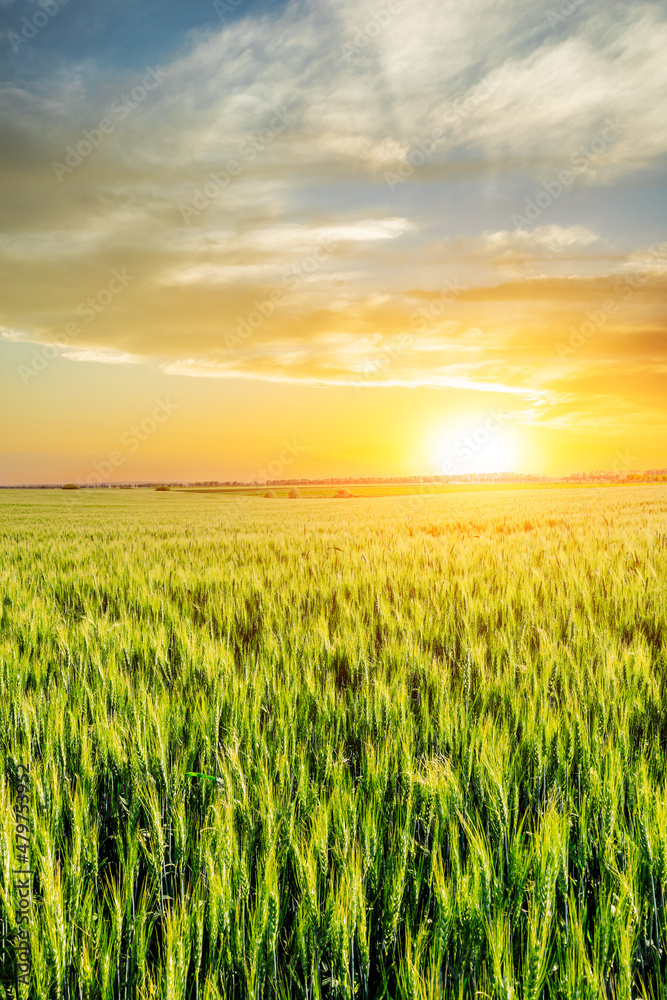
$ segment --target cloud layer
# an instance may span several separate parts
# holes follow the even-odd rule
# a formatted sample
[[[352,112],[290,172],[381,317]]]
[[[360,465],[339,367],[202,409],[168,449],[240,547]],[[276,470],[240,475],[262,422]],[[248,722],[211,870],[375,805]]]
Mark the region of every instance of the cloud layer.
[[[520,0],[359,3],[303,2],[192,34],[168,64],[113,72],[90,60],[0,91],[0,160],[4,192],[0,244],[3,338],[51,345],[70,361],[151,364],[176,375],[330,384],[445,386],[511,394],[542,421],[582,420],[643,409],[662,421],[665,397],[665,252],[633,223],[633,200],[663,170],[667,148],[667,18],[658,3],[582,3],[567,17]]]

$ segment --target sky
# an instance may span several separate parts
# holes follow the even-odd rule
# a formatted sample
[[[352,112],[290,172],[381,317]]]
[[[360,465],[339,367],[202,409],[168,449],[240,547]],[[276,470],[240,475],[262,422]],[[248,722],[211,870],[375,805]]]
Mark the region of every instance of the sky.
[[[299,478],[322,476],[428,475],[510,471],[546,474],[667,467],[667,58],[667,9],[662,2],[571,0],[305,0],[269,4],[256,0],[0,0],[0,483]]]

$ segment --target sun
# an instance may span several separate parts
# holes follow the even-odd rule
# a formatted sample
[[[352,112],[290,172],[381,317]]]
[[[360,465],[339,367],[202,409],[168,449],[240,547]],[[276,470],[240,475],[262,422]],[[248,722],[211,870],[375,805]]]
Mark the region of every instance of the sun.
[[[434,465],[436,474],[449,475],[464,475],[486,473],[499,473],[516,471],[520,462],[521,449],[516,431],[505,426],[505,422],[496,416],[486,413],[441,428],[432,435],[429,449],[431,461]]]

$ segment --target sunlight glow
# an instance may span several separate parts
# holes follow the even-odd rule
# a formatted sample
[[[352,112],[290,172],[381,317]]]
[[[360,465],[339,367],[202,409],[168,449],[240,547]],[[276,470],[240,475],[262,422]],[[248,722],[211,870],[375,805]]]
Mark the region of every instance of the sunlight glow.
[[[517,471],[521,456],[516,431],[507,429],[499,418],[491,413],[486,413],[439,430],[431,439],[429,451],[431,462],[435,466],[434,474],[453,475],[467,475],[475,473],[498,473]]]

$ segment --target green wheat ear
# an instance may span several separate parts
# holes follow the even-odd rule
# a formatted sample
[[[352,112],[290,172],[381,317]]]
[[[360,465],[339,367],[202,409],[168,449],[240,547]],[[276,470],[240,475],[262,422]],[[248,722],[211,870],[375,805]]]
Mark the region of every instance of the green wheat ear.
[[[667,562],[663,558],[667,510],[662,486],[602,500],[625,542],[610,546],[605,525],[573,512],[572,493],[434,501],[405,525],[405,505],[380,510],[374,499],[341,512],[276,514],[248,506],[242,520],[200,506],[141,513],[148,501],[133,493],[118,499],[121,522],[99,520],[114,496],[82,491],[90,510],[71,526],[42,516],[50,491],[34,491],[17,506],[11,491],[0,490],[0,578],[13,603],[0,623],[0,735],[29,768],[30,850],[19,853],[19,802],[6,752],[0,758],[0,1000],[16,995],[4,978],[13,972],[18,888],[11,872],[26,865],[34,871],[30,914],[31,986],[22,994],[40,1000],[369,1000],[381,996],[401,1000],[588,1000],[599,995],[619,1000],[667,1000],[663,968],[667,937],[667,775],[661,725],[666,716]],[[220,795],[188,794],[183,776],[216,782]],[[215,764],[219,776],[179,768],[194,759]],[[340,544],[353,557],[334,566],[330,556]],[[127,561],[128,541],[143,558]],[[358,576],[361,551],[371,567]],[[525,520],[543,527],[526,536]]]

